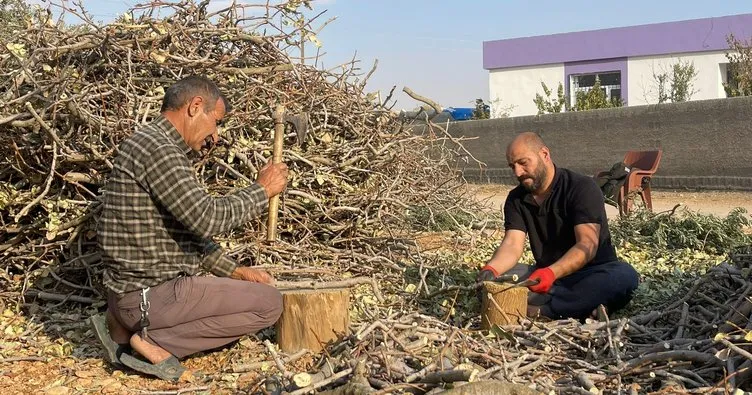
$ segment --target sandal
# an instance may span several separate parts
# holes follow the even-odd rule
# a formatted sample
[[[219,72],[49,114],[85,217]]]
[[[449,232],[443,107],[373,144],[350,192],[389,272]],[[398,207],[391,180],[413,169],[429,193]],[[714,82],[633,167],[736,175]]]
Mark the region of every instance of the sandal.
[[[111,364],[116,367],[122,367],[123,365],[119,358],[130,350],[130,345],[121,345],[112,340],[107,326],[105,313],[100,313],[90,317],[89,319],[92,330],[95,336],[99,342],[104,352],[105,359]]]
[[[187,369],[183,367],[175,356],[170,356],[165,360],[156,364],[151,363],[126,353],[120,356],[121,362],[126,366],[138,372],[149,375],[154,376],[166,381],[177,382],[186,371]]]

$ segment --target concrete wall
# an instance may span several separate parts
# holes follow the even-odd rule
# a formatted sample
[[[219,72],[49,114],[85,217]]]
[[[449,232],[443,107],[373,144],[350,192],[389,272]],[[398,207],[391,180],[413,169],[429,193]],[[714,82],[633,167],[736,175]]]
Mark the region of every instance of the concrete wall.
[[[456,137],[476,138],[465,142],[465,147],[478,159],[486,163],[488,167],[481,172],[476,164],[460,165],[466,178],[477,182],[516,183],[508,169],[505,156],[506,145],[518,132],[535,131],[541,134],[552,151],[552,156],[556,164],[587,174],[606,169],[623,158],[624,153],[629,150],[663,149],[664,155],[653,185],[660,188],[740,189],[752,191],[752,97],[722,99],[577,112],[476,121],[455,122],[449,125],[449,132]]]
[[[693,89],[695,93],[691,96],[691,100],[704,100],[727,97],[723,88],[725,80],[725,65],[728,61],[725,55],[725,50],[716,52],[676,54],[670,55],[641,57],[628,59],[628,94],[627,103],[631,106],[657,103],[657,84],[652,74],[671,73],[671,67],[680,62],[691,62],[698,74],[693,82]]]
[[[533,101],[537,92],[543,96],[542,81],[553,91],[552,96],[556,98],[556,93],[559,83],[564,83],[564,64],[555,64],[553,65],[535,66],[493,70],[489,71],[489,83],[492,119],[504,116],[514,116],[535,115],[538,111]],[[501,114],[512,106],[513,106],[507,114]]]

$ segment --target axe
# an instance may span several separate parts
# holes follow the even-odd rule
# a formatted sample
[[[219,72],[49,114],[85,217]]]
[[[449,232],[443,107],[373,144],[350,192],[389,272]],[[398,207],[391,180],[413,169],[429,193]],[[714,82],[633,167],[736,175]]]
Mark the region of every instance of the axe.
[[[541,281],[527,279],[519,282],[519,276],[516,274],[505,274],[500,276],[499,276],[492,280],[488,280],[488,282],[507,283],[512,283],[512,284],[496,293],[502,293],[514,288],[526,287],[537,284]],[[484,280],[480,282],[475,285],[479,288],[483,287]]]
[[[297,143],[300,144],[306,139],[308,128],[308,114],[304,113],[296,115],[286,115],[284,105],[277,105],[273,113],[274,127],[273,150],[272,163],[276,164],[282,162],[283,144],[286,123],[292,124],[295,130],[297,137]],[[269,199],[269,212],[267,224],[267,241],[272,242],[276,240],[276,235],[279,205],[279,194]]]
[[[521,281],[508,286],[500,291],[496,292],[496,294],[502,293],[515,288],[528,287],[533,285],[537,285],[541,281],[538,279],[527,279],[522,281]]]

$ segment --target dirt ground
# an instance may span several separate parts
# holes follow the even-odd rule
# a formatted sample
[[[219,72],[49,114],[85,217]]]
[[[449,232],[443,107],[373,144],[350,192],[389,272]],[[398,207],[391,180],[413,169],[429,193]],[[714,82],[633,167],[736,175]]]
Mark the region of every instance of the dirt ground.
[[[675,205],[680,204],[690,210],[706,214],[711,214],[719,216],[725,216],[736,207],[746,208],[747,212],[752,213],[752,192],[724,191],[687,191],[653,190],[652,195],[654,212],[659,212],[673,209]],[[513,187],[509,185],[485,184],[468,185],[468,190],[475,195],[491,209],[501,209],[508,193]],[[610,205],[606,205],[607,214],[609,218],[618,218],[618,209]]]
[[[270,359],[261,343],[257,340],[245,339],[223,352],[214,352],[190,358],[185,362],[189,368],[202,370],[215,375],[216,382],[208,386],[197,383],[184,383],[176,385],[137,375],[133,372],[113,369],[103,362],[100,351],[88,326],[83,320],[84,313],[59,312],[59,319],[52,322],[61,327],[47,334],[52,329],[29,324],[25,321],[34,319],[28,314],[18,315],[9,309],[0,308],[0,378],[0,392],[4,394],[34,394],[63,395],[85,393],[126,394],[232,393],[245,392],[255,392],[255,386],[264,369],[243,373],[233,373],[231,368],[235,363]],[[676,204],[683,204],[687,209],[703,213],[724,216],[737,207],[742,207],[752,213],[752,192],[686,191],[654,191],[653,196],[655,211],[671,210]],[[491,210],[500,210],[511,187],[503,185],[469,185],[468,189]],[[438,248],[447,245],[446,239],[429,236],[418,240],[425,250],[430,250],[432,242]],[[607,212],[610,218],[618,217],[618,210],[607,205]],[[310,366],[312,359],[308,358],[299,368],[303,371]]]

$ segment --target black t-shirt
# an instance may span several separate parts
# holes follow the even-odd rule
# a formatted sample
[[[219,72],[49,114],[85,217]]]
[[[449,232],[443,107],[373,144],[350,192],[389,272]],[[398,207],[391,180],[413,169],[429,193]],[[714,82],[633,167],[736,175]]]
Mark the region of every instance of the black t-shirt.
[[[600,224],[599,246],[595,256],[589,264],[599,264],[617,260],[609,231],[603,196],[593,179],[567,169],[556,167],[552,190],[548,197],[538,206],[530,192],[519,186],[510,191],[504,206],[505,230],[515,229],[527,232],[534,257],[538,266],[545,267],[554,263],[564,255],[576,242],[574,230],[575,225],[589,223]]]

